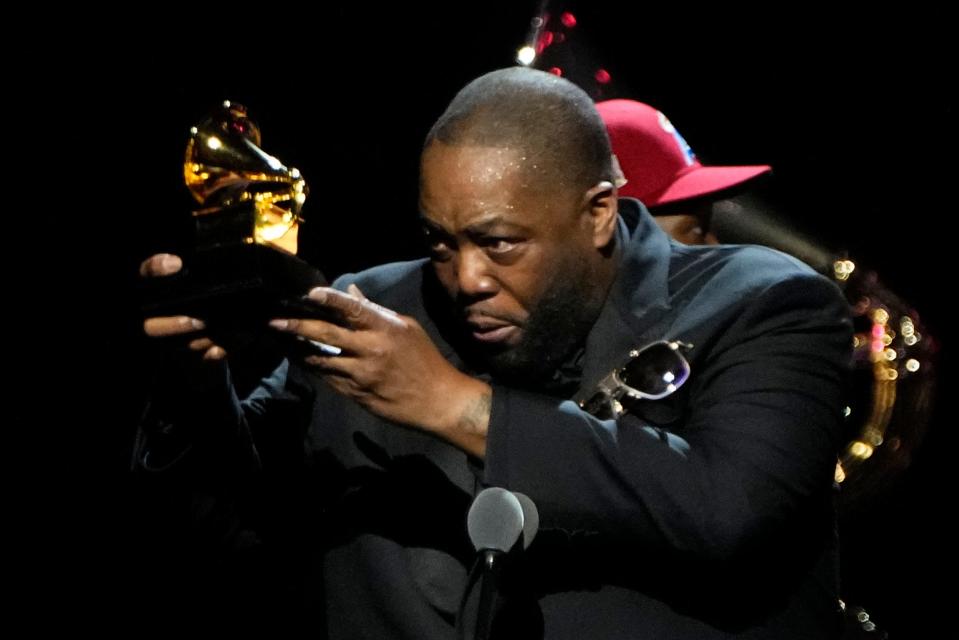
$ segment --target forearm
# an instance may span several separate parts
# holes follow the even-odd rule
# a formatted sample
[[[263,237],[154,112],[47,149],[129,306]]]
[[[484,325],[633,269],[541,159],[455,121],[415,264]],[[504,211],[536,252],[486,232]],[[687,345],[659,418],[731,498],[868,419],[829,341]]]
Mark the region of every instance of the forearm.
[[[486,454],[486,445],[492,400],[492,389],[486,382],[458,373],[452,381],[443,387],[444,390],[436,393],[438,410],[426,422],[426,428],[476,458],[483,459]]]

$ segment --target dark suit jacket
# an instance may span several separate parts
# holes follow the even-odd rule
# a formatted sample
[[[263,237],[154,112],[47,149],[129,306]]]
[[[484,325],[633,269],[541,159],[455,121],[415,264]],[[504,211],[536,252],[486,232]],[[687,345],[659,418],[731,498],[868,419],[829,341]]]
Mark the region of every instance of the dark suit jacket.
[[[254,522],[264,543],[303,550],[285,561],[316,568],[320,583],[306,581],[306,607],[323,605],[331,638],[453,638],[452,625],[474,555],[463,525],[473,495],[491,484],[526,493],[538,506],[542,525],[536,541],[511,568],[509,601],[498,622],[506,637],[585,638],[828,638],[838,634],[831,497],[843,402],[841,381],[849,358],[850,332],[844,299],[835,286],[792,258],[765,248],[736,246],[692,247],[671,242],[637,201],[623,199],[620,209],[631,227],[620,271],[606,304],[587,339],[577,373],[579,389],[588,389],[627,358],[629,350],[665,338],[690,343],[691,378],[678,392],[662,400],[640,402],[620,420],[599,420],[583,412],[569,396],[499,386],[495,380],[487,456],[482,462],[429,435],[381,420],[285,363],[225,420],[231,445],[195,446],[186,457],[246,460],[219,464],[218,469],[256,468],[267,496]],[[439,295],[427,261],[382,266],[338,281],[337,288],[355,282],[375,302],[418,319],[450,362],[465,368],[435,301]],[[301,397],[316,395],[303,449],[295,446],[303,433],[277,427],[276,413],[294,423]],[[152,447],[145,437],[140,457]]]

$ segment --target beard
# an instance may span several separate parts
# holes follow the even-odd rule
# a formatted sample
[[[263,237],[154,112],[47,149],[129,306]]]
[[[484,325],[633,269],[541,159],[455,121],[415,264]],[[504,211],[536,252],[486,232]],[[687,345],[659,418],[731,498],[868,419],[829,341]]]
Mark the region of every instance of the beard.
[[[522,329],[523,333],[520,343],[514,346],[471,345],[469,358],[487,371],[496,379],[517,387],[528,388],[538,387],[550,380],[559,367],[567,361],[584,342],[601,309],[607,293],[606,289],[597,286],[598,279],[588,261],[578,261],[575,256],[570,256],[567,261],[556,268],[542,298],[531,310]]]

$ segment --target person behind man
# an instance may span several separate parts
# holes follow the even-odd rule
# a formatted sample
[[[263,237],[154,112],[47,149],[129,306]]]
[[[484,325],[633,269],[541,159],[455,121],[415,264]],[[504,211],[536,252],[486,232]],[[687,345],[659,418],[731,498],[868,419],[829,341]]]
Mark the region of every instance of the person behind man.
[[[704,166],[697,158],[689,145],[663,113],[644,103],[626,99],[614,99],[597,103],[597,109],[607,128],[613,151],[618,159],[625,181],[619,190],[619,195],[637,198],[644,203],[661,227],[675,239],[688,244],[716,244],[717,240],[710,224],[716,203],[731,196],[748,183],[772,170],[768,165],[742,166]]]
[[[639,201],[618,197],[610,147],[604,124],[588,96],[569,81],[540,71],[515,67],[482,75],[459,92],[428,133],[421,157],[420,206],[429,259],[381,266],[308,292],[310,301],[340,315],[337,324],[303,317],[271,320],[273,330],[340,347],[341,356],[315,355],[283,363],[242,401],[230,385],[226,352],[206,335],[201,318],[147,318],[144,332],[155,337],[181,336],[186,349],[174,351],[138,440],[135,466],[159,477],[196,477],[207,498],[193,502],[208,537],[226,546],[273,545],[290,572],[318,573],[321,588],[298,590],[330,638],[450,638],[475,554],[466,535],[466,513],[475,494],[489,485],[524,493],[539,507],[540,534],[504,577],[508,603],[497,620],[494,638],[829,638],[838,634],[831,495],[843,402],[840,388],[851,339],[844,300],[832,284],[789,256],[758,247],[690,247],[671,243]],[[581,408],[600,382],[631,361],[633,351],[663,341],[685,350],[689,380],[664,397],[624,403],[606,418]],[[180,258],[163,253],[145,260],[140,272],[149,277],[174,273]],[[268,516],[250,506],[245,487],[258,497]]]

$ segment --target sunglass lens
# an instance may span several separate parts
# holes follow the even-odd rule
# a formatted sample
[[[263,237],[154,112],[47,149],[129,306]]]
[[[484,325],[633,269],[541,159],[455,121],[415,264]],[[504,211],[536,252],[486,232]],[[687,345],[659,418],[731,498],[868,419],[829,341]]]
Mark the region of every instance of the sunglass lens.
[[[642,393],[652,396],[661,396],[669,393],[677,388],[685,382],[689,374],[689,367],[684,357],[677,350],[673,349],[666,343],[656,343],[644,349],[628,362],[619,375],[625,384]]]

